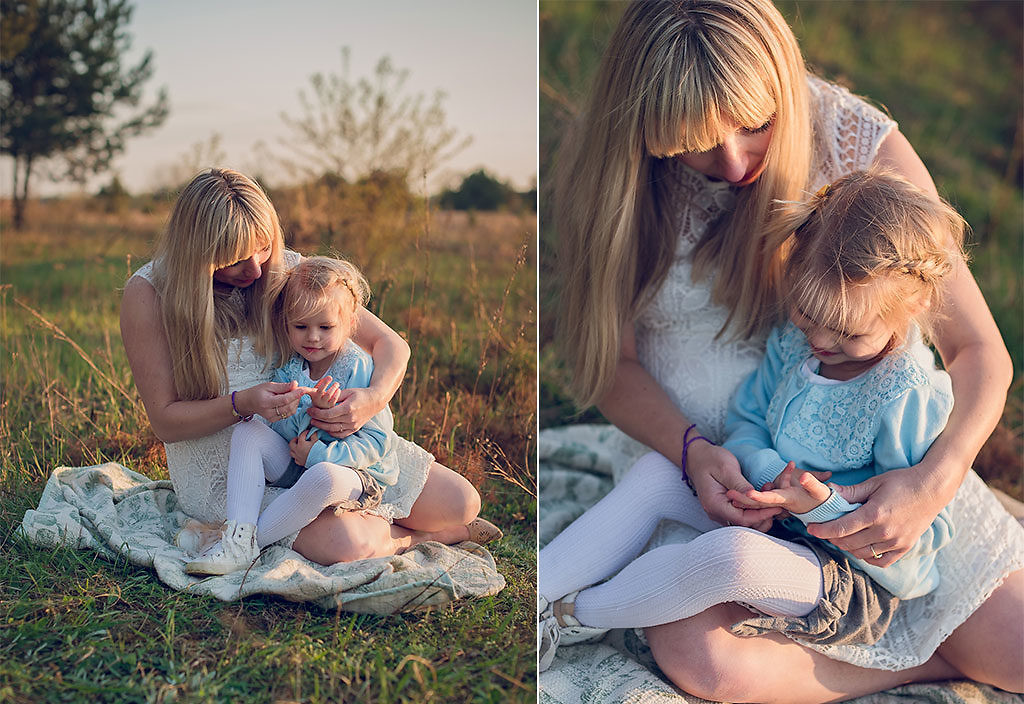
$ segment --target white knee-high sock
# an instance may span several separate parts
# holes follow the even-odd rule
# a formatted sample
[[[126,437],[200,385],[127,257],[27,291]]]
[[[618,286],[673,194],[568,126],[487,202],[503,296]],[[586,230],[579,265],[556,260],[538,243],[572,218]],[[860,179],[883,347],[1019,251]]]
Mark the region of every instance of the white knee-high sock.
[[[821,568],[813,552],[804,546],[790,543],[747,528],[727,527],[705,533],[689,543],[660,546],[638,557],[607,582],[581,591],[575,601],[575,617],[584,625],[606,628],[645,627],[664,624],[695,615],[714,605],[727,602],[740,602],[752,605],[766,613],[778,616],[804,616],[814,609],[823,593]]]
[[[227,476],[227,491],[226,518],[241,523],[256,524],[267,480],[273,481],[281,476],[289,466],[290,454],[287,442],[272,429],[260,422],[237,423],[232,433]]]
[[[639,554],[660,521],[666,518],[681,522],[703,531],[709,531],[721,526],[708,518],[689,487],[683,481],[680,469],[658,453],[649,453],[638,460],[611,492],[577,519],[540,551],[538,559],[539,573],[538,577],[539,593],[550,602],[571,592],[591,585],[617,572]]]
[[[322,462],[306,469],[293,486],[272,501],[260,515],[257,525],[257,543],[262,547],[275,542],[301,529],[313,521],[323,509],[337,504],[342,501],[358,499],[363,491],[362,481],[353,469],[327,462]]]

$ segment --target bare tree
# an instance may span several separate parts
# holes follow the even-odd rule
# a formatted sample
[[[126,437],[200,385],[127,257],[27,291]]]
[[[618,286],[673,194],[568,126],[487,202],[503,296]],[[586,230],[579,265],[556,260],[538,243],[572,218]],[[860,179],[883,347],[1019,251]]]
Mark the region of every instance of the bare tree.
[[[314,74],[310,79],[311,92],[300,91],[302,115],[294,118],[282,112],[282,118],[293,134],[283,143],[293,151],[284,161],[299,170],[314,175],[333,174],[351,182],[378,172],[401,173],[407,178],[422,178],[470,144],[471,137],[457,139],[457,129],[448,126],[443,104],[445,93],[437,90],[429,100],[423,93],[409,93],[406,88],[409,70],[396,69],[386,55],[379,60],[371,77],[352,79],[349,48],[343,48],[341,74]]]

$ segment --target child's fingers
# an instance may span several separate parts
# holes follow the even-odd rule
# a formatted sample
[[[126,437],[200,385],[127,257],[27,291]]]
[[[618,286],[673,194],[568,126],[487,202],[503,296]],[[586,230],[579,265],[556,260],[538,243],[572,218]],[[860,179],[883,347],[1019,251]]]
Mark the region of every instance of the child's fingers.
[[[803,472],[798,479],[800,486],[814,499],[820,501],[826,501],[829,497],[831,493],[831,489],[820,481],[809,472]]]

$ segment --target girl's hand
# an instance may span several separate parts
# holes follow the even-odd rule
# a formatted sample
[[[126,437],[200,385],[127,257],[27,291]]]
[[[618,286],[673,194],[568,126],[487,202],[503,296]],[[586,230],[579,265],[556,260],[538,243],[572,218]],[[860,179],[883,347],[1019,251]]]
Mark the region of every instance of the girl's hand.
[[[871,564],[883,567],[891,565],[908,551],[936,518],[943,505],[936,505],[940,500],[919,482],[914,468],[891,470],[851,486],[835,486],[836,490],[849,502],[864,504],[852,512],[832,521],[806,526],[811,535],[823,539]],[[882,553],[882,557],[874,559],[872,553]]]
[[[711,519],[724,525],[744,526],[763,531],[767,530],[780,509],[776,507],[747,509],[734,506],[727,495],[730,490],[742,493],[754,489],[741,473],[738,461],[732,453],[719,446],[704,442],[695,442],[688,448],[687,469],[691,482],[705,511]]]
[[[315,431],[311,433],[304,431],[294,438],[289,443],[289,449],[292,459],[299,465],[305,467],[309,452],[318,439],[318,435]],[[311,436],[308,440],[306,437],[307,433]]]
[[[310,408],[308,412],[312,425],[325,431],[332,436],[338,438],[347,437],[358,430],[375,415],[386,407],[386,402],[367,388],[350,388],[340,390],[336,404],[331,408]]]
[[[831,489],[808,472],[796,469],[795,463],[791,461],[772,483],[772,488],[759,491],[751,489],[742,496],[757,505],[763,507],[778,506],[792,513],[807,513],[827,500],[831,494]]]
[[[314,406],[323,409],[331,408],[336,404],[342,390],[337,382],[332,384],[332,376],[326,375],[318,380],[314,388],[314,393],[310,393],[310,397]]]
[[[235,396],[235,404],[239,413],[243,415],[255,413],[272,422],[286,418],[294,414],[297,410],[302,396],[314,392],[313,388],[299,386],[295,380],[290,382],[265,382],[237,392]]]

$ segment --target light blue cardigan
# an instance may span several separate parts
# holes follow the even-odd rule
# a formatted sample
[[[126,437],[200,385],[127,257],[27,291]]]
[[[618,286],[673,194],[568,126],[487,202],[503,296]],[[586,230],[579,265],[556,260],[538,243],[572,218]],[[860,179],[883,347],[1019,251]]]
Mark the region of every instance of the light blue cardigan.
[[[392,447],[395,435],[393,429],[394,421],[390,409],[385,407],[359,430],[344,438],[334,438],[321,429],[311,428],[318,433],[318,439],[307,456],[306,467],[325,461],[347,466],[365,469],[383,485],[395,485],[399,469],[397,463],[379,463]],[[364,388],[369,386],[373,368],[372,357],[349,340],[327,372],[342,388]],[[312,404],[310,396],[303,396],[295,415],[271,423],[271,427],[283,437],[289,440],[310,429],[310,418],[307,411]],[[308,363],[300,355],[295,355],[274,373],[273,380],[277,382],[297,381],[300,386],[315,386],[309,375]]]
[[[840,383],[816,375],[817,365],[805,336],[791,322],[771,332],[762,364],[739,386],[727,418],[725,447],[736,455],[746,478],[758,489],[776,478],[790,460],[800,469],[833,471],[831,482],[848,486],[889,470],[917,465],[947,422],[953,403],[950,377],[934,367],[930,351],[920,341],[892,352],[859,377]],[[905,600],[929,593],[940,583],[933,554],[951,540],[954,527],[945,508],[909,552],[892,565],[883,569],[849,555],[852,563],[893,594]],[[829,521],[857,508],[834,491],[829,500],[811,511],[783,521],[790,529],[807,535],[805,524]]]

